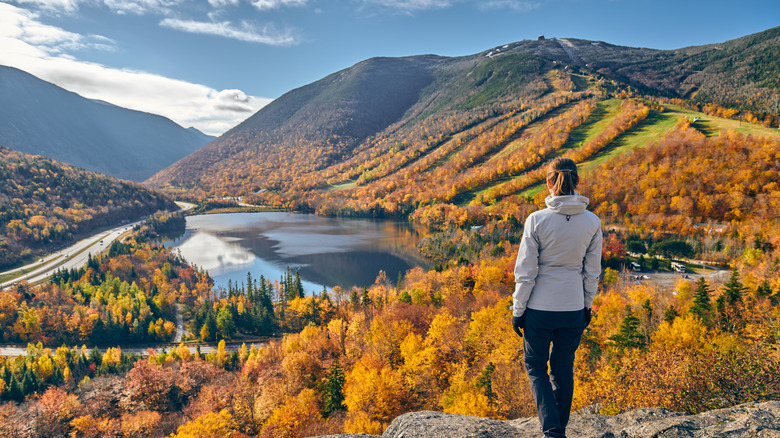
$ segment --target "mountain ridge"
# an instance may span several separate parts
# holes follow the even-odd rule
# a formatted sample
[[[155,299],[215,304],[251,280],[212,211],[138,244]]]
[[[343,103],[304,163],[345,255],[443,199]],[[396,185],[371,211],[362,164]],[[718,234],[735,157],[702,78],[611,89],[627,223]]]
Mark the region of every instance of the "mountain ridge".
[[[142,181],[157,171],[199,148],[214,139],[193,128],[184,128],[162,116],[123,108],[101,100],[88,99],[12,67],[0,66],[0,98],[4,103],[0,108],[0,144],[22,152],[45,156],[122,179]]]
[[[42,156],[28,154],[10,149],[0,145],[0,267],[10,267],[72,241],[77,237],[99,228],[133,220],[160,210],[174,210],[178,208],[171,198],[161,193],[150,190],[137,183],[116,179]]]
[[[750,69],[759,59],[773,58],[780,42],[780,27],[722,43],[671,50],[635,48],[573,38],[555,38],[515,42],[470,55],[458,57],[421,55],[398,58],[370,58],[310,84],[291,90],[205,147],[164,169],[145,182],[150,186],[193,196],[249,195],[262,189],[285,190],[293,186],[322,187],[322,183],[301,183],[321,170],[345,161],[380,137],[402,137],[403,133],[452,113],[511,111],[507,107],[516,104],[525,107],[542,104],[542,96],[580,91],[596,96],[638,93],[666,98],[687,99],[692,102],[732,105],[766,114],[780,114],[780,85],[771,73],[780,71],[780,65],[769,63],[770,71],[755,77]]]

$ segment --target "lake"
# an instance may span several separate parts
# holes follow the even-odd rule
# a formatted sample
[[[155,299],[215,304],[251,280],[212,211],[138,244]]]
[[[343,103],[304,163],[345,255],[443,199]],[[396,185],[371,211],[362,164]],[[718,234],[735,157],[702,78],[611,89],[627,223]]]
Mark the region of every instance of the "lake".
[[[321,217],[316,215],[284,212],[259,212],[198,215],[187,217],[186,231],[182,236],[165,245],[177,248],[188,262],[208,271],[218,287],[227,287],[228,281],[241,283],[246,281],[248,271],[254,279],[263,276],[271,281],[279,280],[288,268],[299,273],[307,294],[338,285],[346,289],[356,286],[368,286],[374,282],[380,270],[385,271],[390,282],[395,283],[399,273],[417,266],[428,266],[416,248],[421,235],[411,224],[394,221]]]

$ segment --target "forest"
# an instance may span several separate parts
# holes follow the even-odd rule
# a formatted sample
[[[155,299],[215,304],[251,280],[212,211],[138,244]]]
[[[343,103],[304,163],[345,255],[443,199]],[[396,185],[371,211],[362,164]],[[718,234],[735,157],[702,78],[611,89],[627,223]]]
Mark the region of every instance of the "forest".
[[[76,236],[82,236],[102,227],[114,226],[124,221],[132,221],[160,210],[177,210],[176,206],[169,197],[145,188],[141,185],[104,176],[46,158],[22,153],[0,146],[0,268],[11,267],[53,249],[75,241]]]
[[[303,297],[294,273],[273,281],[251,278],[215,295],[207,275],[182,264],[155,243],[125,242],[87,268],[78,281],[64,274],[52,285],[2,292],[4,332],[31,340],[26,356],[0,358],[0,388],[4,401],[0,408],[0,432],[7,436],[228,436],[297,437],[346,432],[380,433],[400,413],[426,409],[504,419],[533,416],[535,412],[521,360],[522,344],[509,325],[514,256],[511,243],[488,244],[479,231],[465,238],[480,240],[479,262],[451,264],[439,270],[413,269],[393,284],[382,274],[371,287],[343,290],[339,287]],[[696,282],[680,276],[673,289],[631,282],[607,267],[594,307],[595,319],[585,333],[576,361],[575,409],[596,405],[605,415],[650,405],[691,413],[752,401],[780,398],[780,359],[776,355],[780,332],[780,279],[777,249],[747,247],[723,281],[702,275]],[[288,333],[261,345],[246,345],[229,354],[222,339],[215,353],[193,353],[183,344],[139,358],[112,347],[102,352],[77,345],[88,342],[99,322],[113,336],[134,336],[135,320],[147,322],[144,339],[165,338],[169,303],[174,295],[192,315],[191,331],[203,321],[197,339],[239,338],[245,334],[276,330]],[[87,290],[95,291],[78,327],[66,320],[62,330],[78,339],[56,339],[61,347],[43,347],[58,310],[48,308],[56,299],[78,311]],[[640,238],[612,233],[604,250],[625,257],[627,247],[635,247]],[[503,237],[517,236],[508,218]],[[17,327],[32,328],[21,335]],[[127,286],[132,270],[136,278]]]

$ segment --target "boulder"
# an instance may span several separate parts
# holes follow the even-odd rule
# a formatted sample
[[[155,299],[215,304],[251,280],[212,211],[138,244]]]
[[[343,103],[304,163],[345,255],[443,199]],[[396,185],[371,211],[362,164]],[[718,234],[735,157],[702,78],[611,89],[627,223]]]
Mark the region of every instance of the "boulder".
[[[749,403],[694,415],[687,415],[662,408],[641,408],[613,416],[586,413],[582,411],[573,413],[567,428],[568,438],[675,438],[681,437],[702,438],[728,437],[733,438],[780,438],[780,400],[760,403]],[[540,438],[541,434],[538,418],[530,418],[502,421],[487,418],[428,411],[406,413],[394,419],[382,435],[354,434],[329,435],[321,438],[413,438],[417,437],[432,438]]]

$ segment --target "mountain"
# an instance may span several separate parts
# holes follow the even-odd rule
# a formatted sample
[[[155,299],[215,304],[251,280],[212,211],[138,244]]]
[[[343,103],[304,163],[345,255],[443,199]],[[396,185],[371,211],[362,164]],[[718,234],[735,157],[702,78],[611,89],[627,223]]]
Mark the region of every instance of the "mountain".
[[[386,155],[376,165],[391,161],[388,150],[411,153],[416,157],[405,160],[396,170],[440,149],[441,142],[414,149],[413,145],[428,142],[435,134],[444,139],[462,135],[477,124],[493,124],[512,113],[527,112],[523,124],[575,100],[643,95],[663,99],[678,99],[701,110],[707,104],[730,108],[731,114],[751,110],[751,117],[773,119],[780,111],[780,27],[719,44],[670,50],[624,47],[601,42],[564,38],[553,38],[513,43],[468,56],[454,58],[429,55],[395,58],[371,58],[313,83],[288,92],[210,144],[160,172],[147,181],[150,186],[193,196],[265,193],[263,201],[283,205],[298,204],[303,193],[314,190],[311,194],[330,193],[335,183],[340,190],[347,187],[339,184],[362,183],[376,171],[365,166],[365,158]],[[458,126],[441,128],[440,123],[454,123]],[[338,173],[350,175],[340,179]]]
[[[46,156],[118,178],[141,181],[214,139],[192,128],[186,129],[164,117],[123,108],[104,102],[84,98],[15,68],[0,65],[0,144],[27,153]]]
[[[56,247],[71,242],[77,237],[98,228],[115,225],[140,218],[160,210],[177,210],[176,204],[167,196],[148,189],[137,183],[119,180],[39,156],[30,155],[0,146],[0,267],[7,267]]]

